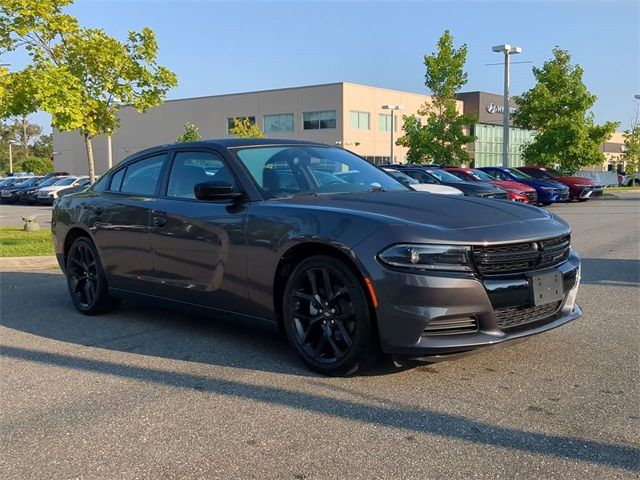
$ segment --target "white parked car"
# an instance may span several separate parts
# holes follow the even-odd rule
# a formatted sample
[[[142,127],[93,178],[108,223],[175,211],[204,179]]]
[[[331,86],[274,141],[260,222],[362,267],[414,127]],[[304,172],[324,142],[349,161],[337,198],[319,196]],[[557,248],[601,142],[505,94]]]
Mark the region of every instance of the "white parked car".
[[[413,190],[437,194],[452,195],[465,195],[462,191],[454,187],[443,185],[435,184],[421,183],[417,180],[395,169],[384,167],[382,169],[393,177]]]
[[[89,185],[90,181],[88,176],[79,176],[81,177],[69,176],[51,186],[43,188],[38,191],[37,200],[37,204],[53,204],[54,200],[58,198],[58,193],[62,190],[72,187]]]

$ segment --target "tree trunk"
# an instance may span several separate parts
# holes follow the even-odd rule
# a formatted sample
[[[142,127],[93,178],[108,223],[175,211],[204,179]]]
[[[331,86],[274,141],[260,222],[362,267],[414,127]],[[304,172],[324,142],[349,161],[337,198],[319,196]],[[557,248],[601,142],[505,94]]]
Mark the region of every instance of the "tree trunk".
[[[89,135],[85,133],[84,136],[85,143],[87,155],[88,164],[89,178],[91,183],[94,183],[95,179],[95,168],[93,150],[92,143],[92,139]]]
[[[25,160],[28,159],[29,153],[28,148],[29,148],[28,125],[29,125],[27,116],[25,114],[22,118],[22,137],[23,155]]]

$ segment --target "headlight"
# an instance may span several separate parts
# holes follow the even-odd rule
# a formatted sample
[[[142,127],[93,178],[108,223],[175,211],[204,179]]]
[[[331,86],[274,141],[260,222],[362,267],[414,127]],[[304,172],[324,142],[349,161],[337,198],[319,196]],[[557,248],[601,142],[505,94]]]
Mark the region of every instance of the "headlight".
[[[470,259],[470,247],[466,246],[442,245],[401,244],[392,246],[381,252],[378,256],[382,263],[392,267],[416,270],[463,271],[472,271]]]

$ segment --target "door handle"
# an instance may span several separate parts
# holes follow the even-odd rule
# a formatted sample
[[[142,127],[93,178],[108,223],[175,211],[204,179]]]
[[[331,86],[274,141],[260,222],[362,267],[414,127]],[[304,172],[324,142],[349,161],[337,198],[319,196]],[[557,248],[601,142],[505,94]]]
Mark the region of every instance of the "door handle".
[[[163,228],[167,223],[167,219],[165,215],[163,214],[154,213],[152,219],[152,225],[157,228]]]

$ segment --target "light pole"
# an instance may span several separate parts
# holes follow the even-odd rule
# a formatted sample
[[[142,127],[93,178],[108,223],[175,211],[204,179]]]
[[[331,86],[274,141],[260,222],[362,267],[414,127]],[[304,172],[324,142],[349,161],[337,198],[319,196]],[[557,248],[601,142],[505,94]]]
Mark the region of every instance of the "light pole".
[[[12,150],[12,146],[18,143],[14,140],[9,140],[8,145],[9,143],[9,173],[12,174],[13,174],[13,165]]]
[[[510,55],[522,53],[522,48],[518,47],[514,47],[508,44],[505,44],[492,47],[492,52],[504,53],[504,76],[503,121],[503,150],[502,167],[509,167],[509,158],[508,154],[509,140],[509,95],[510,73]]]
[[[382,109],[386,110],[390,110],[390,115],[391,119],[390,126],[390,136],[391,140],[390,153],[390,164],[394,163],[393,159],[394,157],[394,111],[403,109],[403,107],[399,105],[393,105],[387,104],[389,105],[382,105]]]
[[[113,159],[112,138],[112,134],[110,130],[107,134],[107,169],[111,168],[113,164]]]

